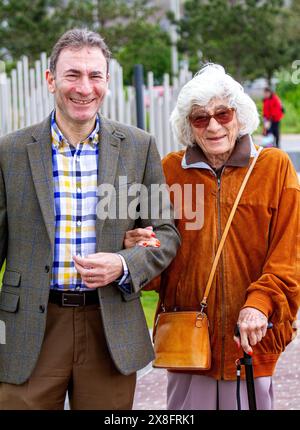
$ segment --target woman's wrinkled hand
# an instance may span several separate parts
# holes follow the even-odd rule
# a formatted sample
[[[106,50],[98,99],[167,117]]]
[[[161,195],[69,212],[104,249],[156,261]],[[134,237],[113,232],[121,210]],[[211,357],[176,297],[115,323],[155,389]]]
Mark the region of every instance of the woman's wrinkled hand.
[[[146,247],[151,246],[156,247],[160,247],[160,241],[156,238],[156,234],[153,231],[153,226],[149,226],[145,228],[139,228],[132,230],[126,232],[124,242],[124,246],[126,249],[129,248],[136,246],[136,245]]]
[[[240,337],[241,338],[234,336],[234,340],[237,344],[239,348],[241,345],[243,349],[247,354],[252,355],[253,353],[251,346],[253,346],[260,342],[267,332],[268,320],[265,314],[255,308],[250,307],[246,307],[240,311],[237,323],[239,327]]]

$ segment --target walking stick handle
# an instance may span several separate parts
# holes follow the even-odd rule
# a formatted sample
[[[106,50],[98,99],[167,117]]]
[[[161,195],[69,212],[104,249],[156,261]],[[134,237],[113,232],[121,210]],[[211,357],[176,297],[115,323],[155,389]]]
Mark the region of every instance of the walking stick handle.
[[[239,325],[237,324],[236,323],[234,331],[234,335],[237,337],[240,337]],[[268,322],[267,329],[271,329],[273,328],[273,324],[272,322]]]

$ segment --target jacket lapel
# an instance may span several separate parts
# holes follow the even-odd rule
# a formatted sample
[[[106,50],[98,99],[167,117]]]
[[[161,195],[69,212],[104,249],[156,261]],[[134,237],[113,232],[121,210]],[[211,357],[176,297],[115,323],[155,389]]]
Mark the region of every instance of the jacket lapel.
[[[103,184],[109,184],[114,185],[116,176],[120,149],[120,141],[125,138],[125,135],[121,132],[115,129],[111,122],[105,118],[101,116],[101,123],[99,147],[98,170],[98,178],[97,183],[98,187]],[[103,225],[105,220],[101,219],[100,220],[97,215],[96,227],[97,243],[97,252],[100,248],[99,246]],[[102,199],[100,196],[98,202]]]
[[[34,142],[28,144],[27,148],[33,180],[36,192],[43,217],[47,230],[51,244],[52,252],[54,251],[55,222],[54,207],[53,175],[52,160],[52,152],[50,126],[50,116],[44,121],[42,122],[41,127],[37,128],[33,134]]]

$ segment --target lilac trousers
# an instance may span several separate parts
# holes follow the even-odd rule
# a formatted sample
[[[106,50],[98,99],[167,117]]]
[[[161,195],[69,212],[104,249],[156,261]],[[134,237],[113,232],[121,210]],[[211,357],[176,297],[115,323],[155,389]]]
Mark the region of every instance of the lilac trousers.
[[[168,372],[167,401],[167,410],[216,410],[218,405],[219,410],[237,410],[236,393],[236,381],[219,381],[207,376]],[[273,409],[273,395],[272,378],[270,377],[260,377],[255,379],[255,387],[257,410],[269,410]],[[249,410],[246,383],[245,381],[241,381],[240,389],[241,407],[242,410]]]

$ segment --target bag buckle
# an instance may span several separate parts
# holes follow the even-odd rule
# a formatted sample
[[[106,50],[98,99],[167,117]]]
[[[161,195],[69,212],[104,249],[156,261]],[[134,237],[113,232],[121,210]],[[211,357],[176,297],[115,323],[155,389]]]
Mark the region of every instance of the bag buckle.
[[[200,304],[201,308],[200,309],[200,313],[203,314],[204,313],[204,309],[207,308],[207,304],[206,301],[202,301]]]

